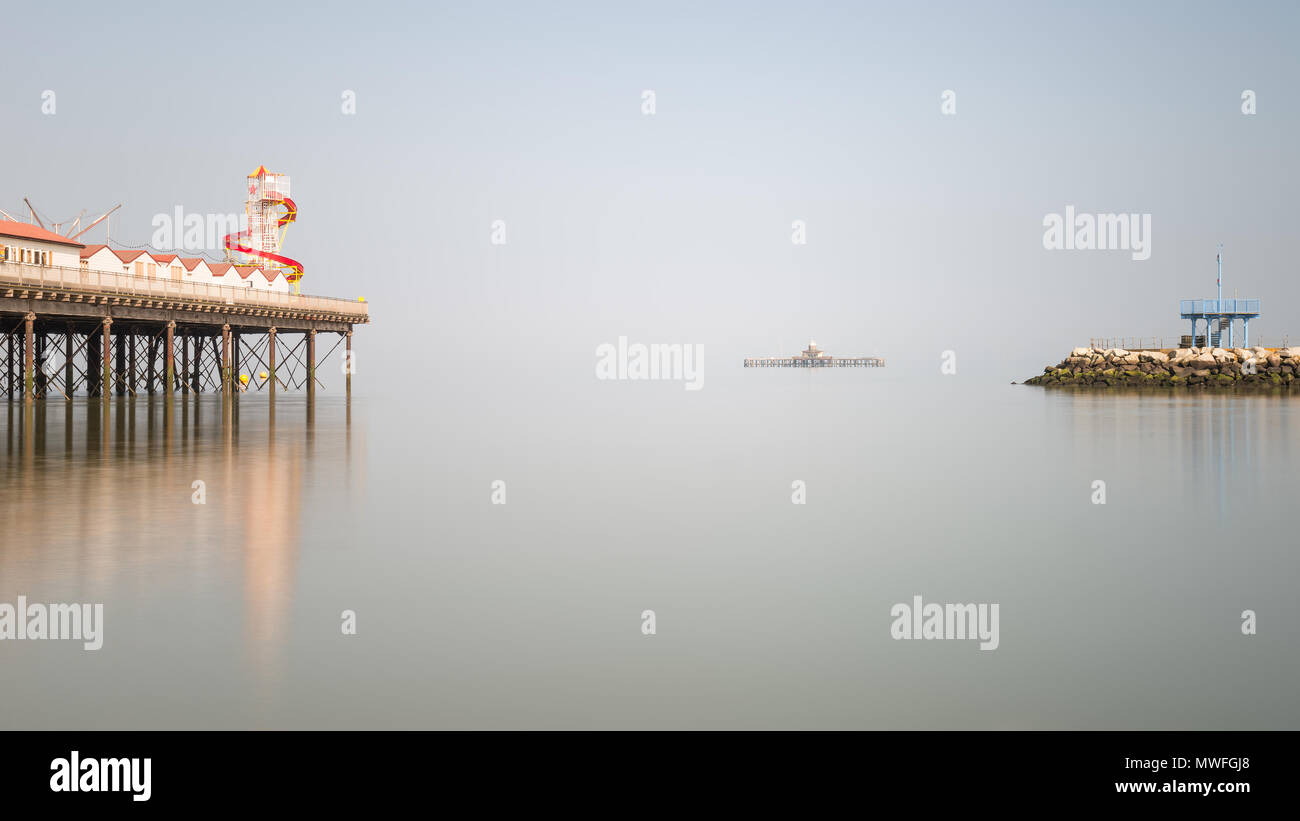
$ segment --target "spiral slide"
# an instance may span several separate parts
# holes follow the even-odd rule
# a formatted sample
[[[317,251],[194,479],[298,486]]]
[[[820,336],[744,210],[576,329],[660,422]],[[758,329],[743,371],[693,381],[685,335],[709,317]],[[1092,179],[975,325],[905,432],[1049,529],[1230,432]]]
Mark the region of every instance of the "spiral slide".
[[[295,260],[278,254],[257,250],[247,246],[245,240],[252,235],[250,230],[246,230],[226,235],[224,241],[226,249],[265,259],[279,267],[287,269],[286,280],[293,285],[296,293],[304,271],[303,265]],[[292,199],[285,197],[279,200],[287,209],[277,222],[277,227],[281,228],[295,221],[297,213],[296,205]]]

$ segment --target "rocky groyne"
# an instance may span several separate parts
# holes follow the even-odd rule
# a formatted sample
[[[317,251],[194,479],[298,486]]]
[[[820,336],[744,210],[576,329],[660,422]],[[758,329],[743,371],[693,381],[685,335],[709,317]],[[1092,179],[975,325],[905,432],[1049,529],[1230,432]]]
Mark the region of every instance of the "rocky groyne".
[[[1027,379],[1024,384],[1058,387],[1137,387],[1215,389],[1292,389],[1293,384],[1300,386],[1300,347],[1274,349],[1255,347],[1251,348],[1190,348],[1134,351],[1114,348],[1109,349],[1077,348],[1058,365],[1045,367],[1043,374]]]

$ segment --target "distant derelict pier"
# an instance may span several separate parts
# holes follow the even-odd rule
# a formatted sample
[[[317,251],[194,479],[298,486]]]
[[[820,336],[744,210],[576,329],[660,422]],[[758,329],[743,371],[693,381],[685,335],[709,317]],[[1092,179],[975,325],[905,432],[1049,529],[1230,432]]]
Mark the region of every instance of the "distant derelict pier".
[[[745,358],[743,367],[770,368],[849,367],[885,367],[885,360],[880,357],[834,357],[819,348],[814,341],[810,341],[808,348],[796,355],[789,357],[773,357]]]

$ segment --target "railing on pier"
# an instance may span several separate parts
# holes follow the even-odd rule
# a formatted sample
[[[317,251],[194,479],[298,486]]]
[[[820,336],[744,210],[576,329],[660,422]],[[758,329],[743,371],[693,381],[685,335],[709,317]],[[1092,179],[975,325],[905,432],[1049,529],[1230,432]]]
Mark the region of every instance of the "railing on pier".
[[[1180,337],[1167,337],[1124,337],[1102,338],[1089,338],[1088,347],[1100,350],[1112,349],[1137,350],[1151,350],[1170,349],[1179,347]]]
[[[53,289],[134,298],[162,300],[175,299],[191,299],[233,305],[340,314],[361,318],[369,317],[366,303],[344,299],[263,290],[250,287],[237,287],[190,282],[59,266],[43,266],[13,262],[0,262],[0,283],[31,289]]]
[[[1180,300],[1180,313],[1183,318],[1215,316],[1254,317],[1260,315],[1260,299],[1241,299],[1233,298],[1228,299]]]
[[[763,357],[759,358],[745,358],[743,367],[797,367],[817,368],[822,367],[884,367],[885,359],[878,357],[828,357],[822,358],[792,357]]]
[[[1132,351],[1153,350],[1169,350],[1177,348],[1198,347],[1205,347],[1207,344],[1204,332],[1193,337],[1189,335],[1169,337],[1134,337],[1090,338],[1087,346],[1095,350],[1120,349]],[[1267,337],[1252,341],[1251,347],[1262,347],[1268,349],[1286,348],[1291,346],[1288,335],[1280,337]],[[1213,333],[1209,345],[1217,347],[1220,339]]]

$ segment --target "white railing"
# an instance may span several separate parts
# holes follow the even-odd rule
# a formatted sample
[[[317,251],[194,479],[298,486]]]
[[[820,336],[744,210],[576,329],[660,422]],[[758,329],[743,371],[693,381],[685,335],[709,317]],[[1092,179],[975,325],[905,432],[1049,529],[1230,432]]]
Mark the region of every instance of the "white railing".
[[[41,266],[12,262],[0,262],[0,283],[12,283],[27,288],[44,288],[91,292],[135,298],[158,299],[193,299],[232,305],[342,314],[358,317],[369,317],[366,303],[336,298],[293,294],[246,287],[236,287],[163,279],[61,266]]]

